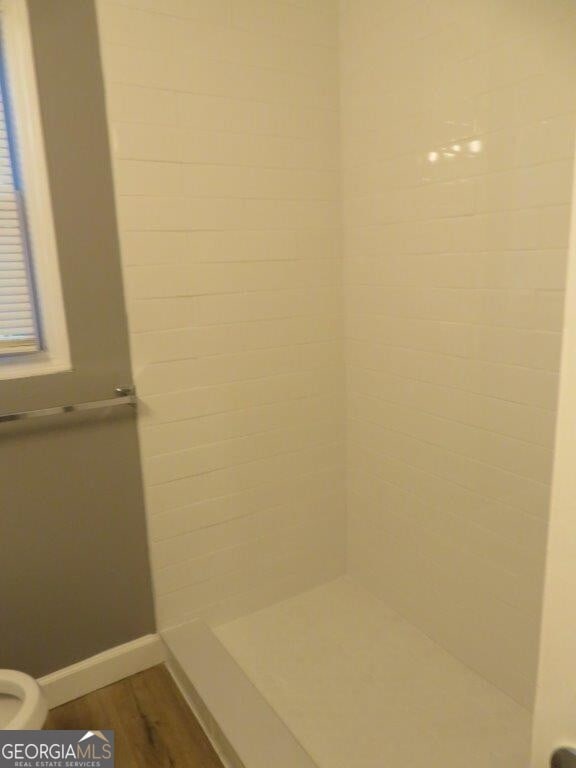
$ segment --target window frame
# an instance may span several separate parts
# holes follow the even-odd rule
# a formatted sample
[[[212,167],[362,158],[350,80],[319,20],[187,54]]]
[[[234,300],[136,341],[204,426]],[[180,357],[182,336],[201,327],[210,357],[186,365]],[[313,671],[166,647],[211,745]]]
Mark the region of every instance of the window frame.
[[[2,47],[5,70],[5,79],[10,97],[10,112],[15,121],[13,137],[18,166],[17,171],[21,176],[26,215],[26,235],[30,244],[29,263],[38,320],[40,349],[13,355],[0,355],[0,380],[44,375],[72,370],[53,214],[31,36],[26,0],[0,0]]]

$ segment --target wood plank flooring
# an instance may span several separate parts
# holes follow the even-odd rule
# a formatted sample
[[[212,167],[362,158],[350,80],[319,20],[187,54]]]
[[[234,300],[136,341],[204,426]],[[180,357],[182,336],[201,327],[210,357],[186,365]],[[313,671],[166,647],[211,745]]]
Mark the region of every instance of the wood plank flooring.
[[[53,729],[112,729],[115,733],[116,757],[116,768],[224,768],[198,722],[165,667],[160,665],[51,710],[46,728]]]

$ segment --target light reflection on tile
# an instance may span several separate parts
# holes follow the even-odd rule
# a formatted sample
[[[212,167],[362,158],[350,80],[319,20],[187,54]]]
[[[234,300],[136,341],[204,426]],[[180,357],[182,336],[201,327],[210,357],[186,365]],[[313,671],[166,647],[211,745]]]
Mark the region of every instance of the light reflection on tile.
[[[544,528],[520,546],[519,538],[537,519],[546,521],[558,367],[576,123],[576,57],[573,46],[576,6],[565,2],[484,2],[356,0],[342,5],[342,128],[347,304],[349,412],[349,463],[350,565],[354,574],[447,648],[526,705],[532,702],[536,663],[539,604],[545,543]],[[430,410],[441,419],[430,421]]]

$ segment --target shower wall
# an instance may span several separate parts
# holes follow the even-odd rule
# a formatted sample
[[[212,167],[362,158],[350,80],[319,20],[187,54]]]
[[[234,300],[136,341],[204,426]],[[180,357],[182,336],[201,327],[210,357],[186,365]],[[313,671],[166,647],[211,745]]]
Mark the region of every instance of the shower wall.
[[[101,0],[98,4],[134,370],[141,404],[140,433],[158,619],[161,628],[197,617],[217,619],[233,616],[337,575],[344,567],[343,391],[341,246],[339,205],[337,7],[331,0],[310,3],[305,0]]]
[[[573,0],[340,0],[251,0],[98,0],[133,363],[141,407],[140,433],[158,619],[162,628],[194,618],[225,620],[348,571],[451,652],[525,705],[532,702],[540,614],[576,119],[575,12]]]
[[[532,703],[536,664],[569,221],[576,97],[576,8],[567,0],[433,0],[343,0],[341,10],[344,216],[345,220],[349,418],[350,572],[454,654],[525,705]]]

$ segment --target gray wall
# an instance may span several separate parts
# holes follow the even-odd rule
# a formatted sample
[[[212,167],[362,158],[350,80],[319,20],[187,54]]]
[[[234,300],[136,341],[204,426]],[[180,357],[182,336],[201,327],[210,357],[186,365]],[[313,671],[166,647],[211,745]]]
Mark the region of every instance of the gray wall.
[[[149,632],[154,625],[136,425],[128,408],[109,412],[53,418],[30,426],[2,425],[0,433],[0,667],[19,668],[37,677]],[[116,385],[130,383],[131,375],[95,10],[91,0],[28,0],[57,237],[73,362],[73,372],[11,381],[0,381],[0,412],[108,397]]]

